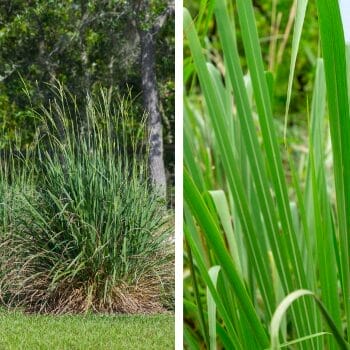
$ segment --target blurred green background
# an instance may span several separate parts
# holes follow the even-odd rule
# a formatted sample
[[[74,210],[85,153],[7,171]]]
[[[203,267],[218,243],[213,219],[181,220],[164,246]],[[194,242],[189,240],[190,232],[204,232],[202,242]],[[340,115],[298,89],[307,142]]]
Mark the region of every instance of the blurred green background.
[[[282,121],[284,117],[288,81],[293,29],[295,15],[296,1],[290,0],[255,0],[253,2],[262,51],[265,62],[265,69],[272,72],[274,78],[273,103],[275,116]],[[298,55],[296,65],[289,116],[289,125],[304,126],[307,121],[306,112],[308,102],[311,98],[313,80],[315,72],[314,68],[316,58],[319,51],[318,42],[318,31],[316,6],[314,2],[309,2]],[[196,21],[202,40],[203,47],[207,47],[213,61],[219,68],[222,58],[220,45],[217,39],[217,28],[212,16],[209,0],[184,0],[184,6],[188,8],[192,16]],[[237,24],[238,47],[241,53],[242,66],[246,68],[240,30]],[[193,83],[192,76],[189,72],[185,78],[188,89]],[[238,21],[234,2],[229,2],[235,14],[234,22]],[[185,46],[185,60],[189,54]],[[210,42],[205,38],[210,38]]]

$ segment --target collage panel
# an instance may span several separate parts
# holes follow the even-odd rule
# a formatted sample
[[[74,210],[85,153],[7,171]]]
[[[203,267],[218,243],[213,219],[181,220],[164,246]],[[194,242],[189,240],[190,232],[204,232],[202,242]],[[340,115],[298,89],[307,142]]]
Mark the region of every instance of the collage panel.
[[[350,303],[349,237],[350,199],[350,115],[349,111],[350,13],[349,1],[334,0],[296,1],[270,0],[266,1],[236,0],[195,1],[185,0],[183,13],[184,55],[183,77],[184,95],[183,187],[184,191],[183,333],[184,349],[349,349]]]
[[[170,0],[0,0],[0,350],[175,349],[175,110],[175,2]]]

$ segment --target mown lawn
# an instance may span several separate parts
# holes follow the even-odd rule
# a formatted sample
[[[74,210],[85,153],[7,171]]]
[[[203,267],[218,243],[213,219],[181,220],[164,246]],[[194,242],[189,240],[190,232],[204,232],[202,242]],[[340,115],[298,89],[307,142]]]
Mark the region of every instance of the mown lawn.
[[[33,315],[25,315],[19,312],[0,311],[0,349],[12,350],[17,349],[32,350],[56,350],[117,349],[166,349],[174,349],[174,315],[130,316],[116,316],[98,315],[76,316],[69,315],[61,316]]]

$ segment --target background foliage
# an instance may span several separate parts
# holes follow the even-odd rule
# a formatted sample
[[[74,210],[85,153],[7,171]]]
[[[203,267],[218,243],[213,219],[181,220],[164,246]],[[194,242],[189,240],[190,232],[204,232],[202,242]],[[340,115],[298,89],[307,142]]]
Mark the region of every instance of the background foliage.
[[[293,1],[289,0],[266,0],[268,1],[253,0],[257,28],[261,42],[261,48],[266,67],[273,68],[275,85],[274,88],[274,110],[277,117],[283,117],[285,112],[285,105],[289,71],[289,64],[291,55],[292,33],[286,38],[286,45],[280,60],[279,64],[276,63],[278,51],[284,40],[284,35],[288,22]],[[306,15],[308,19],[304,24],[302,36],[296,66],[295,78],[293,84],[293,91],[289,119],[290,123],[305,126],[307,120],[301,115],[305,111],[306,99],[311,97],[312,91],[312,84],[315,77],[315,69],[316,59],[319,53],[318,40],[317,12],[315,1],[310,1],[308,7]],[[198,29],[201,37],[207,36],[210,37],[210,48],[212,52],[214,61],[220,60],[219,52],[222,47],[218,39],[217,27],[210,12],[209,5],[202,17],[205,18]],[[207,1],[202,1],[184,0],[185,8],[188,8],[193,18],[197,19],[201,6]],[[240,29],[237,32],[237,40],[239,51],[241,54],[241,63],[244,70],[247,71],[247,67],[246,60],[243,54],[243,47]],[[274,35],[271,35],[271,27],[273,23],[273,16],[278,24],[274,30]],[[238,21],[237,14],[237,10],[234,6],[235,21]],[[275,59],[270,63],[273,50]],[[273,10],[274,2],[276,5],[275,17]],[[277,48],[273,49],[275,39]],[[204,44],[208,45],[208,41]]]
[[[139,39],[130,14],[130,2],[121,0],[85,1],[74,0],[60,1],[32,0],[28,1],[14,0],[5,0],[0,3],[0,125],[2,132],[0,143],[0,149],[6,147],[16,139],[20,139],[22,146],[29,144],[33,138],[34,128],[33,117],[29,107],[47,106],[49,99],[53,97],[46,85],[56,79],[63,83],[76,98],[80,108],[84,106],[86,94],[102,87],[116,89],[120,93],[128,92],[130,88],[136,100],[134,113],[141,115],[141,87],[139,53]],[[165,149],[165,160],[169,174],[173,173],[174,153],[174,20],[170,19],[157,37],[157,74],[162,105]],[[162,10],[162,1],[156,1],[154,5],[154,14]]]

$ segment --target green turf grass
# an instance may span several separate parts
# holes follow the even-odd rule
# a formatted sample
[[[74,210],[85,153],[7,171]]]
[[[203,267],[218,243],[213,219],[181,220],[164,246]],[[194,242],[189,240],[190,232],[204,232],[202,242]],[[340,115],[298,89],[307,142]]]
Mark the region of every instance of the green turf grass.
[[[55,350],[71,350],[106,349],[110,350],[117,349],[167,349],[174,349],[174,317],[169,314],[146,316],[121,316],[99,315],[76,316],[70,315],[59,316],[43,315],[29,315],[17,312],[0,311],[0,349],[13,350],[23,349],[28,350],[42,350],[46,349]]]

